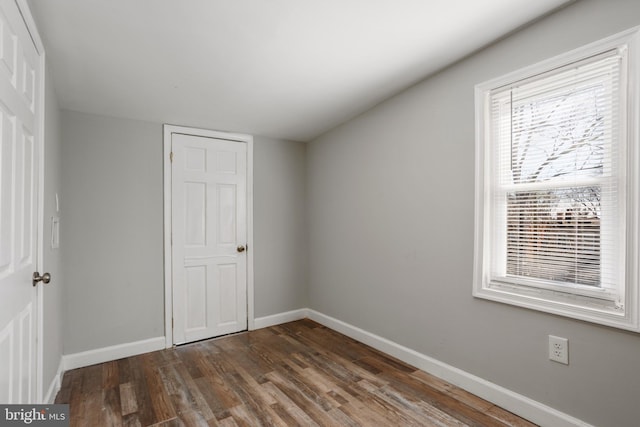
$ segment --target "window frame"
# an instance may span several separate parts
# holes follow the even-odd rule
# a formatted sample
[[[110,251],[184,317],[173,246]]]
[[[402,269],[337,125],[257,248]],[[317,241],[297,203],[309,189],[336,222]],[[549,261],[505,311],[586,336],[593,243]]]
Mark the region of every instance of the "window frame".
[[[552,58],[477,85],[475,89],[476,167],[475,210],[475,232],[473,297],[481,298],[605,325],[640,332],[639,306],[640,302],[638,234],[640,211],[638,207],[640,186],[640,134],[639,130],[640,80],[640,27],[636,27]],[[602,54],[613,49],[626,50],[626,63],[623,70],[626,80],[626,88],[622,92],[620,103],[622,129],[621,158],[626,160],[626,164],[620,166],[625,177],[620,178],[626,191],[621,202],[625,218],[624,273],[624,281],[613,291],[602,288],[589,290],[578,284],[571,292],[571,286],[558,287],[533,279],[502,281],[491,279],[490,272],[493,250],[492,238],[507,230],[494,230],[490,198],[493,193],[492,164],[490,144],[497,144],[491,136],[491,93],[499,88],[532,78]]]

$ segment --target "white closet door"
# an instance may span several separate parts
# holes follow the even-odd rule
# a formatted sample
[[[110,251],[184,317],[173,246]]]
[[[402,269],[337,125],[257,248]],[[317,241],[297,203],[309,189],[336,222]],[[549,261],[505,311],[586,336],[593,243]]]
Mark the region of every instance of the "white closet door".
[[[246,253],[247,231],[247,143],[192,135],[172,134],[172,216],[174,345],[241,331],[247,329],[247,258]]]

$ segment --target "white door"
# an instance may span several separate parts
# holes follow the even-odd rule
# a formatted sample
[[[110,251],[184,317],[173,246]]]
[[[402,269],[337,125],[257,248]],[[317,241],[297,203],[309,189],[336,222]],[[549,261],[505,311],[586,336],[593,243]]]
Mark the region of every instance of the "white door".
[[[172,163],[172,223],[173,329],[174,345],[241,331],[247,329],[247,142],[173,133],[171,141]]]
[[[36,403],[36,368],[37,290],[32,284],[32,274],[37,270],[38,256],[38,203],[41,190],[39,185],[40,161],[39,139],[41,106],[40,100],[40,59],[14,0],[0,0],[0,249],[0,403]]]

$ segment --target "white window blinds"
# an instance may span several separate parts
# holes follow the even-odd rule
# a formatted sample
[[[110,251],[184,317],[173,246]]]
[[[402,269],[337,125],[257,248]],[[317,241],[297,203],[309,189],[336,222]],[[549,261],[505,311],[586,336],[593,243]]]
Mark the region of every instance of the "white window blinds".
[[[624,205],[624,163],[620,158],[624,142],[620,123],[624,94],[621,90],[625,52],[617,49],[493,90],[489,97],[491,146],[490,150],[490,206],[492,226],[490,280],[559,290],[566,289],[617,300],[619,284],[623,282],[624,264],[620,264],[624,254]]]

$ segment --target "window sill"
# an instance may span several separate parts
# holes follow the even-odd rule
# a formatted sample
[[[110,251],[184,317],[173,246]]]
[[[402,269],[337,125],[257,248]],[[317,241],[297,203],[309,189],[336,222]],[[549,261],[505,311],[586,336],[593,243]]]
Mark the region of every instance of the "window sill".
[[[479,298],[535,310],[617,328],[640,332],[640,326],[638,322],[624,306],[619,306],[613,302],[608,300],[571,294],[548,290],[495,282],[474,286],[473,296]]]

